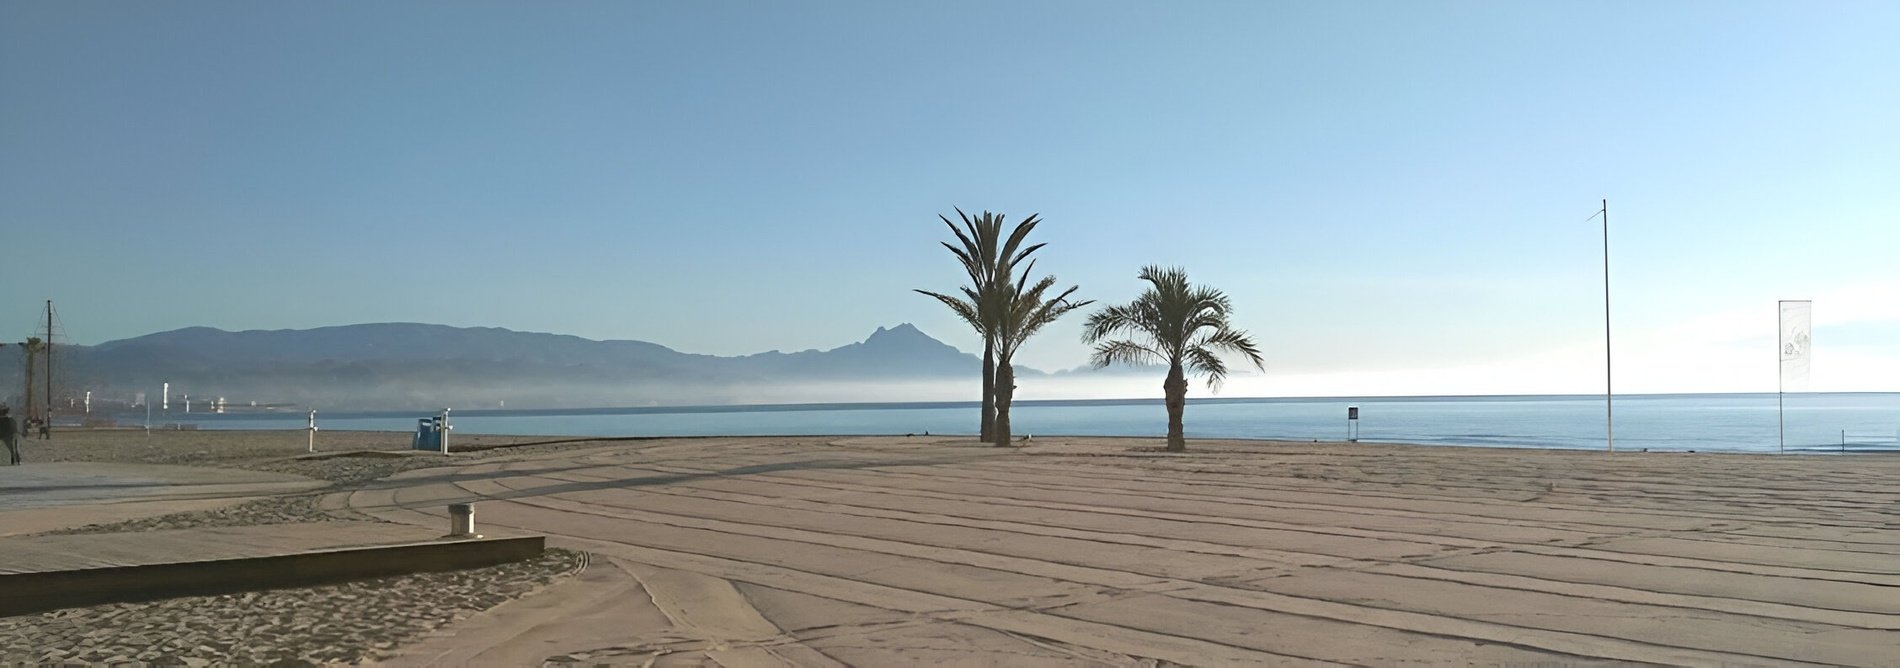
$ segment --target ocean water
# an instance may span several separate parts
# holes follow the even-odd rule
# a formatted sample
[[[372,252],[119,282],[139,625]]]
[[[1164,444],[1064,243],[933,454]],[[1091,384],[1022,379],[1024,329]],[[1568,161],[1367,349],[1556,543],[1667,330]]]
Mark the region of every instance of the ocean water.
[[[1486,397],[1254,399],[1191,399],[1184,417],[1189,438],[1343,440],[1348,405],[1360,406],[1360,441],[1475,446],[1593,449],[1605,446],[1604,400],[1599,396],[1496,396]],[[452,414],[456,432],[469,434],[616,436],[962,434],[975,432],[978,411],[973,403],[922,403],[914,404],[832,404],[523,411],[457,411]],[[1614,399],[1617,450],[1774,452],[1779,449],[1776,394],[1722,394],[1718,395],[1633,395]],[[1815,393],[1784,396],[1786,442],[1788,451],[1826,453],[1900,449],[1900,393]],[[1160,436],[1166,431],[1166,413],[1159,400],[1140,401],[1051,401],[1018,403],[1011,413],[1015,434],[1064,435]],[[172,416],[154,419],[155,423],[186,422],[208,429],[303,429],[304,414]],[[411,431],[426,413],[318,413],[321,429]]]

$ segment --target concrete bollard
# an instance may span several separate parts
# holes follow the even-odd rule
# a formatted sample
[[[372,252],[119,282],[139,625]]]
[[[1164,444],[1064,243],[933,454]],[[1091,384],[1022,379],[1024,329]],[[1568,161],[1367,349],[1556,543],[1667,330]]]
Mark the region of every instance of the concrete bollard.
[[[474,516],[472,504],[451,504],[449,508],[450,522],[450,530],[449,537],[464,538],[472,537],[479,538],[474,529]]]

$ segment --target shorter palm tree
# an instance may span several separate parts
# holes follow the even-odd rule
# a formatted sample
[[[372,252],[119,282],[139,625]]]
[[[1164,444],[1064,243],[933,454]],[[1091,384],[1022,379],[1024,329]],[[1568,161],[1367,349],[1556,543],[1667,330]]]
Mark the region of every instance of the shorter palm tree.
[[[1090,359],[1097,369],[1116,363],[1137,364],[1167,363],[1168,373],[1163,387],[1169,419],[1167,451],[1185,451],[1183,417],[1187,387],[1186,373],[1193,372],[1207,376],[1209,389],[1216,389],[1229,371],[1219,353],[1240,353],[1258,369],[1265,370],[1262,356],[1246,332],[1233,328],[1229,321],[1233,306],[1227,296],[1215,288],[1191,286],[1183,268],[1144,267],[1139,277],[1151,286],[1130,304],[1107,307],[1089,317],[1084,330],[1084,341],[1097,345]]]
[[[37,337],[29,337],[26,341],[16,344],[22,348],[23,360],[23,372],[25,383],[25,404],[21,419],[27,420],[33,419],[37,414],[36,410],[37,406],[32,392],[35,386],[36,360],[42,355],[46,347],[44,341]],[[46,399],[50,404],[50,396]]]
[[[1028,282],[1035,265],[1033,261],[1009,287],[1010,291],[1001,305],[996,329],[997,349],[997,369],[995,387],[996,418],[992,428],[993,445],[1008,446],[1012,437],[1010,411],[1016,386],[1012,360],[1022,344],[1044,327],[1070,312],[1092,304],[1092,300],[1073,302],[1068,299],[1078,290],[1078,286],[1072,286],[1052,298],[1046,294],[1058,282],[1054,276],[1046,276],[1032,284]]]

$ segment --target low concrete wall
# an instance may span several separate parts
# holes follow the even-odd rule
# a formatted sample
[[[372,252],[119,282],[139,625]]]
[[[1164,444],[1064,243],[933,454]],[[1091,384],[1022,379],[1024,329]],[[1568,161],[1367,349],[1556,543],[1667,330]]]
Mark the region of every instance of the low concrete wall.
[[[19,615],[70,607],[327,584],[396,575],[468,569],[528,559],[545,552],[545,536],[531,536],[339,549],[262,557],[0,575],[0,616]]]

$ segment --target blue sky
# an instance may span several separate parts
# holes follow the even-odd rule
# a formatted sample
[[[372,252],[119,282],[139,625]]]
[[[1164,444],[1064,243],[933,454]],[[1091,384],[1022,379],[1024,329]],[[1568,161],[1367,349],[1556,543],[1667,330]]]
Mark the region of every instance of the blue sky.
[[[1231,386],[1226,395],[1592,391],[1602,388],[1601,228],[1587,217],[1609,197],[1619,391],[1771,391],[1775,299],[1816,298],[1815,388],[1900,391],[1900,4],[1871,2],[821,3],[653,2],[449,3],[28,2],[0,0],[0,213],[10,250],[0,260],[0,332],[24,337],[40,299],[55,298],[70,336],[83,344],[196,324],[239,330],[407,320],[649,340],[687,351],[723,354],[834,347],[906,320],[967,350],[977,339],[912,287],[952,288],[961,273],[937,244],[950,207],[1044,215],[1042,267],[1103,302],[1133,298],[1142,264],[1173,264],[1228,292],[1267,353],[1270,374]],[[1083,364],[1078,316],[1026,346],[1021,362],[1048,369]]]

